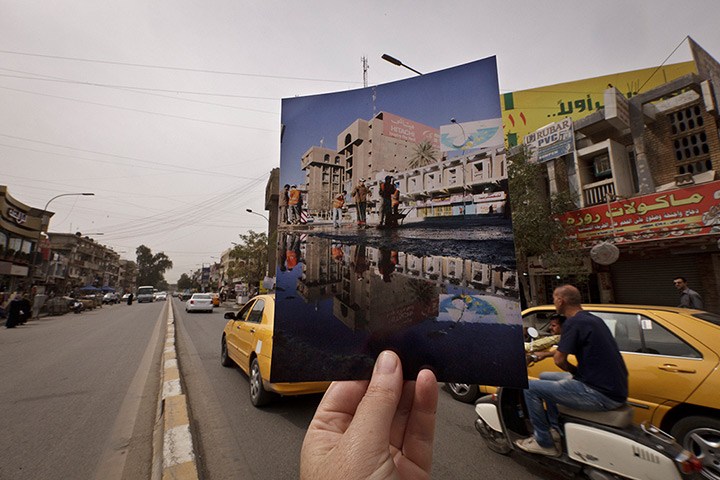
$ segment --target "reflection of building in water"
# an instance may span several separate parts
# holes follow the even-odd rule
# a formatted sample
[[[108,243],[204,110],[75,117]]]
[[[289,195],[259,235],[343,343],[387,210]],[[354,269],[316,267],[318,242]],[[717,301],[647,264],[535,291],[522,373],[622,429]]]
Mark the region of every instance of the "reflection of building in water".
[[[514,271],[456,257],[434,256],[421,257],[410,254],[363,246],[341,246],[326,239],[311,237],[305,246],[306,252],[302,276],[297,282],[298,295],[309,303],[333,298],[333,315],[353,330],[366,330],[372,332],[408,327],[432,317],[437,317],[439,297],[454,288],[461,288],[468,293],[495,296],[507,299],[518,299],[518,281]],[[343,250],[339,256],[337,250]]]
[[[342,289],[339,295],[334,298],[333,314],[352,330],[365,330],[376,333],[406,328],[438,315],[438,302],[441,289],[439,284],[398,274],[394,271],[396,258],[389,250],[381,252],[377,249],[360,246],[352,246],[352,257],[357,258],[357,248],[365,248],[371,269],[357,277],[355,266],[350,262],[344,263],[342,274]]]
[[[324,300],[331,298],[339,292],[341,287],[343,265],[333,257],[333,251],[328,240],[310,237],[304,245],[303,252],[304,262],[302,266],[302,275],[297,281],[297,294],[308,303]]]

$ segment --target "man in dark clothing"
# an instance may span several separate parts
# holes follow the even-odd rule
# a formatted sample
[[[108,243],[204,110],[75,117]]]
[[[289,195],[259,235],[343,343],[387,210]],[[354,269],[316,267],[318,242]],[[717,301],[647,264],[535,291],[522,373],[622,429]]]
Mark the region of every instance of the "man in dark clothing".
[[[392,176],[386,176],[384,183],[380,185],[380,195],[382,200],[381,207],[381,213],[380,226],[390,226],[392,214],[392,196],[395,191],[395,187],[392,181]]]
[[[568,319],[563,322],[561,339],[553,358],[557,366],[573,375],[559,380],[530,380],[529,389],[525,391],[525,398],[534,432],[533,436],[517,441],[516,445],[523,450],[533,453],[556,456],[561,453],[554,442],[560,438],[549,430],[552,425],[557,425],[557,403],[579,410],[588,411],[603,411],[618,408],[625,404],[628,392],[627,370],[612,333],[602,319],[583,310],[581,306],[581,295],[577,289],[569,284],[556,288],[553,294],[556,311]],[[578,364],[574,365],[568,362],[567,357],[572,354],[576,356]],[[547,414],[542,403],[547,404]]]
[[[8,317],[6,321],[6,328],[14,328],[20,323],[21,319],[21,313],[22,307],[20,294],[16,294],[13,298],[8,305],[7,309],[8,313]]]
[[[687,286],[687,280],[683,276],[679,276],[674,279],[674,284],[680,293],[680,302],[679,307],[686,308],[703,309],[703,303],[699,294]]]

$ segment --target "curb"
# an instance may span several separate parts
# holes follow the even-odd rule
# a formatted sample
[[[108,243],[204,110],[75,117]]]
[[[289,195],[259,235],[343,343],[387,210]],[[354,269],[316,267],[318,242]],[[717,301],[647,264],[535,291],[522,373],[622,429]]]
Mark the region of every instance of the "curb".
[[[152,480],[168,479],[177,480],[198,480],[197,467],[189,421],[186,395],[183,394],[180,379],[180,374],[175,347],[175,328],[172,304],[168,301],[167,327],[160,374],[161,391],[158,400],[158,412],[153,437],[153,457]]]

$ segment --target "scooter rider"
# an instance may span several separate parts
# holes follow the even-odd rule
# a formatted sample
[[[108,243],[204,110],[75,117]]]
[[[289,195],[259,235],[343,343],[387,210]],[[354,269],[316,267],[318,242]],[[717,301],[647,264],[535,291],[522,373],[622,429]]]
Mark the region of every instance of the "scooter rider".
[[[588,411],[605,411],[621,407],[626,402],[628,390],[627,370],[612,333],[600,318],[582,310],[580,292],[574,286],[564,285],[556,289],[553,294],[554,305],[558,313],[568,318],[563,322],[561,340],[553,356],[556,365],[573,375],[561,380],[530,380],[529,389],[523,392],[535,435],[515,442],[520,449],[537,454],[556,456],[561,453],[550,430],[551,425],[557,425],[557,403],[579,410]],[[577,366],[569,363],[567,357],[574,353],[578,362]],[[543,405],[544,400],[547,405],[547,414]]]

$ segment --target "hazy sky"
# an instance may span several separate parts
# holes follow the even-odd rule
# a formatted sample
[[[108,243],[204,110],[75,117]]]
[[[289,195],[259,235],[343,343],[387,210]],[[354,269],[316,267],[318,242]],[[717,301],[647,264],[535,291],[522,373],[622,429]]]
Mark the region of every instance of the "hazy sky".
[[[246,207],[264,214],[264,189],[270,170],[280,163],[280,106],[282,98],[360,88],[363,80],[361,56],[368,57],[370,86],[409,77],[414,73],[380,60],[384,52],[425,73],[496,55],[501,93],[647,67],[691,60],[685,36],[689,35],[716,58],[720,58],[720,2],[713,0],[679,2],[666,0],[580,1],[371,1],[251,2],[236,0],[192,1],[36,1],[0,0],[0,184],[8,185],[12,197],[39,209],[54,195],[71,192],[95,192],[95,197],[65,197],[52,201],[50,231],[105,235],[93,237],[132,260],[139,244],[167,254],[176,266],[165,275],[168,281],[213,260],[249,229],[266,230],[265,219],[245,212]]]

